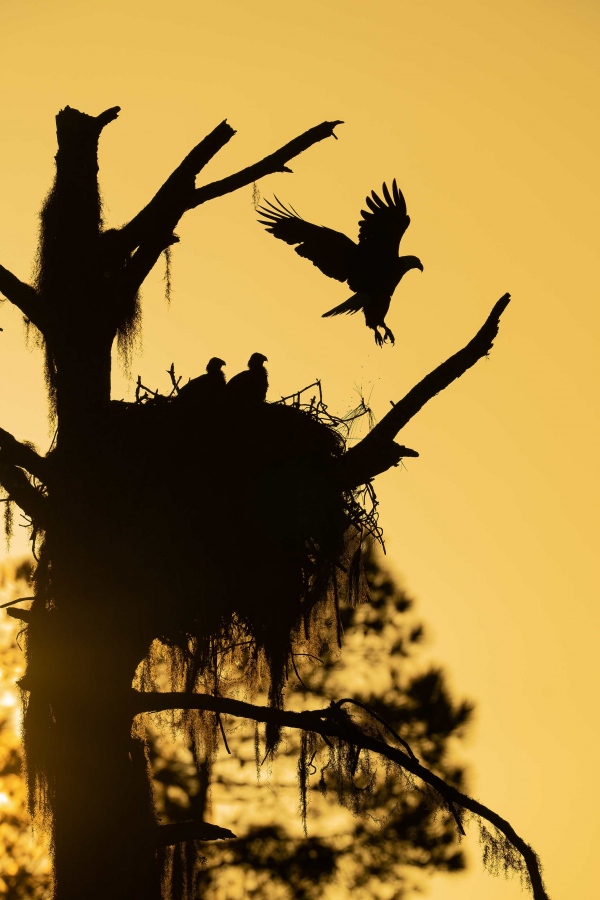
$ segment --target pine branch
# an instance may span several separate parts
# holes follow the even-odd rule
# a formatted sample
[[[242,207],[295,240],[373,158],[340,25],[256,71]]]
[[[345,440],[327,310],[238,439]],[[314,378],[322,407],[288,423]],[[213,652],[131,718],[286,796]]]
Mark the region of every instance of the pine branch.
[[[525,862],[531,883],[534,900],[549,900],[542,878],[538,859],[534,851],[515,831],[509,822],[482,804],[448,784],[407,753],[363,732],[335,702],[325,709],[296,712],[255,705],[241,701],[197,693],[159,692],[144,692],[132,691],[131,709],[133,715],[143,712],[155,712],[170,709],[201,709],[272,724],[278,727],[289,727],[318,734],[327,740],[337,738],[357,748],[375,752],[416,776],[429,785],[443,798],[445,805],[456,806],[466,809],[495,826],[521,855]]]
[[[483,326],[467,345],[439,366],[419,383],[383,417],[381,421],[357,444],[345,453],[339,463],[337,475],[344,487],[351,489],[368,482],[377,475],[396,465],[403,456],[414,455],[394,442],[396,435],[420,410],[427,402],[461,376],[481,358],[489,353],[498,332],[500,317],[510,301],[510,294],[506,293],[495,305]]]
[[[7,269],[0,265],[0,292],[12,303],[37,327],[43,331],[44,320],[37,292],[33,287],[21,281]]]
[[[313,145],[331,136],[336,137],[334,130],[335,126],[344,123],[340,120],[329,122],[324,122],[310,129],[281,148],[258,162],[228,177],[201,187],[195,190],[193,201],[189,208],[193,208],[207,201],[224,195],[254,182],[267,175],[279,172],[292,172],[286,164],[292,159],[308,149]]]

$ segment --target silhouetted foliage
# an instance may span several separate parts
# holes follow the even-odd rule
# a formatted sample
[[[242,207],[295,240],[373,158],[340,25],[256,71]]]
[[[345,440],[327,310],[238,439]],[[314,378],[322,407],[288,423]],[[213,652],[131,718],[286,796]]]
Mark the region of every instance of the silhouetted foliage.
[[[19,728],[18,690],[14,684],[23,672],[23,656],[17,644],[20,623],[3,615],[0,624],[0,895],[4,900],[49,900],[51,893],[50,862],[47,846],[28,830],[29,820],[26,808],[26,791]],[[0,602],[4,603],[29,594],[32,565],[28,559],[21,562],[0,566]]]
[[[245,807],[256,811],[244,817],[248,832],[234,841],[202,846],[203,865],[190,868],[190,847],[172,852],[187,860],[188,883],[194,887],[189,897],[259,896],[311,900],[327,895],[327,885],[335,884],[335,897],[362,891],[369,897],[387,896],[391,880],[398,898],[412,887],[411,869],[459,871],[465,866],[451,814],[440,812],[430,795],[372,761],[345,786],[345,801],[351,813],[333,835],[326,822],[331,791],[337,792],[339,773],[326,747],[311,755],[304,780],[307,835],[301,835],[285,815],[291,790],[290,777],[302,755],[301,738],[285,732],[280,760],[269,774],[259,767],[260,781],[253,790],[239,787],[245,769],[255,762],[254,730],[228,723],[224,723],[227,745],[233,756],[224,758],[224,746],[213,764],[211,758],[203,758],[198,767],[185,743],[160,743],[160,730],[151,729],[152,760],[159,809],[165,821],[174,822],[211,817],[211,808],[227,808],[232,828]],[[340,656],[333,627],[329,645],[319,660],[303,653],[294,658],[294,705],[311,708],[337,697],[344,688],[402,737],[433,770],[458,787],[463,787],[464,773],[449,759],[449,739],[461,737],[472,713],[470,704],[452,702],[441,670],[422,668],[417,658],[424,631],[412,613],[412,600],[393,582],[370,547],[364,562],[370,601],[356,606],[342,605],[340,616],[344,634],[344,653]],[[259,811],[266,795],[274,793],[279,802],[267,804],[267,816]],[[183,897],[180,883],[172,897]]]

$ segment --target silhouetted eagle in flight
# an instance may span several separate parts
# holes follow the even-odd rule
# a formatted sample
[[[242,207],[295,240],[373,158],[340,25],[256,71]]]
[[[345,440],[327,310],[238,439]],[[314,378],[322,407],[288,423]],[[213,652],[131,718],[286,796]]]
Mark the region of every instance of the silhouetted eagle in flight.
[[[226,393],[229,400],[240,405],[252,405],[261,403],[265,400],[268,387],[268,374],[263,364],[267,359],[262,353],[253,353],[248,362],[248,368],[234,376],[226,385]]]
[[[207,373],[191,380],[179,390],[178,399],[192,406],[210,405],[220,400],[224,397],[226,382],[222,367],[226,365],[225,361],[217,357],[212,357],[205,368]]]
[[[382,185],[383,201],[374,191],[366,199],[367,210],[361,210],[358,244],[344,234],[329,228],[309,223],[300,217],[292,207],[288,209],[275,197],[277,205],[265,200],[266,206],[257,208],[264,218],[258,221],[274,236],[296,246],[296,253],[308,259],[326,275],[341,282],[347,282],[354,294],[343,303],[325,313],[323,317],[355,313],[363,309],[366,325],[374,331],[375,341],[380,346],[387,340],[394,344],[394,336],[385,323],[392,295],[403,276],[410,270],[416,268],[423,270],[422,262],[415,256],[398,256],[399,244],[410,222],[407,212],[405,200],[394,179],[391,196],[386,183]]]

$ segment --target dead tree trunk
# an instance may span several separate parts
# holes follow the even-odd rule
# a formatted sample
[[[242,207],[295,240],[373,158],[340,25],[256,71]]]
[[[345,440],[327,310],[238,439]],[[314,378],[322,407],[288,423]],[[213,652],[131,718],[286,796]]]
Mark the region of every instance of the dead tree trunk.
[[[144,748],[131,735],[132,716],[128,697],[135,672],[155,635],[132,610],[111,576],[110,540],[105,532],[108,497],[112,497],[102,449],[101,422],[110,402],[112,345],[117,332],[128,324],[140,285],[164,249],[176,240],[172,230],[186,210],[284,167],[291,158],[332,133],[335,123],[323,123],[257,164],[223,182],[196,190],[194,177],[235,132],[224,122],[193,150],[140,214],[119,231],[103,231],[98,186],[97,146],[102,128],[118,116],[118,107],[93,117],[67,107],[57,115],[56,180],[43,209],[39,269],[36,288],[24,284],[4,268],[0,269],[0,289],[40,331],[45,342],[49,383],[55,399],[58,426],[57,447],[45,461],[35,455],[4,432],[0,465],[2,483],[44,534],[43,579],[28,621],[28,671],[24,684],[29,694],[26,725],[31,772],[43,772],[47,785],[30,785],[52,816],[56,900],[159,900],[160,874],[156,858],[157,826],[152,807]],[[22,467],[38,478],[34,486],[25,476]]]
[[[47,736],[31,734],[31,753],[47,754],[44,764],[52,817],[56,900],[83,898],[160,898],[160,883],[153,845],[155,826],[143,750],[131,736],[131,722],[122,698],[152,637],[141,633],[139,641],[132,641],[131,626],[119,613],[119,598],[111,590],[101,522],[105,522],[101,456],[97,444],[97,416],[110,402],[111,347],[130,296],[115,296],[115,271],[123,267],[103,247],[97,173],[97,144],[102,127],[117,116],[118,109],[93,118],[66,107],[57,117],[58,146],[56,180],[42,214],[38,304],[44,312],[41,329],[46,343],[47,363],[56,401],[58,436],[46,483],[48,519],[44,552],[48,565],[46,590],[55,607],[42,613],[36,606],[30,625],[28,686],[29,691],[28,728],[51,718]]]

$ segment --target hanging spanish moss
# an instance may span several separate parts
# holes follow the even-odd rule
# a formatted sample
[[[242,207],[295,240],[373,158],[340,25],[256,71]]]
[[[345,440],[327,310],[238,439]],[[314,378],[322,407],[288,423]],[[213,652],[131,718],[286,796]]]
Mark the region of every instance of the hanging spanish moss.
[[[133,297],[128,306],[129,308],[124,310],[121,316],[116,335],[117,352],[124,374],[127,378],[131,378],[131,370],[134,353],[140,348],[141,340],[142,312],[139,293]]]
[[[113,404],[113,413],[136,437],[131,468],[119,488],[120,504],[136,504],[130,515],[136,526],[119,545],[130,550],[121,568],[117,545],[111,548],[112,567],[127,581],[129,591],[144,594],[145,614],[156,616],[156,636],[171,649],[171,680],[185,688],[220,693],[222,671],[243,667],[243,683],[262,687],[268,678],[270,702],[280,706],[293,643],[319,641],[319,617],[337,617],[340,598],[356,603],[365,587],[359,575],[361,538],[378,526],[353,495],[343,493],[331,479],[332,462],[343,453],[345,422],[330,417],[321,401],[302,403],[298,394],[289,403],[263,404],[249,411],[229,408],[210,409],[207,420],[191,420],[176,398],[145,393],[137,404]],[[177,596],[177,610],[165,609],[164,596]],[[121,467],[125,459],[121,442],[116,448]],[[189,567],[177,567],[180,559],[192,561]],[[139,526],[144,520],[152,523],[150,530]],[[239,434],[245,435],[243,449],[239,444]]]
[[[48,417],[50,422],[56,421],[57,403],[57,376],[56,365],[50,349],[43,339],[39,342],[43,345],[44,355],[44,381],[46,386],[48,402]]]
[[[171,301],[172,291],[172,255],[171,246],[164,248],[165,266],[165,273],[163,278],[165,286],[165,299],[169,305]]]
[[[40,216],[39,242],[35,261],[33,282],[43,306],[52,304],[59,295],[66,311],[76,321],[82,321],[81,306],[83,297],[90,311],[103,293],[102,261],[98,237],[102,227],[102,207],[97,178],[97,152],[87,153],[89,143],[97,145],[98,134],[92,129],[79,147],[72,147],[69,152],[77,156],[78,165],[71,168],[57,165],[55,180],[43,204]],[[56,415],[56,352],[62,336],[59,332],[51,338],[38,332],[35,341],[44,347],[45,359],[44,375],[49,399],[51,420]],[[59,136],[71,127],[71,115],[76,111],[67,109],[57,119],[57,131]]]
[[[56,421],[56,366],[48,345],[42,333],[30,319],[24,316],[23,320],[25,339],[25,344],[28,349],[40,349],[44,355],[43,374],[48,400],[48,419],[51,424]],[[34,284],[37,280],[39,272],[39,252],[34,273]]]
[[[298,780],[300,796],[300,811],[303,829],[305,837],[308,837],[307,823],[309,778],[311,773],[316,770],[313,764],[317,749],[320,742],[313,732],[301,732],[300,752],[298,762]]]
[[[523,887],[530,888],[530,881],[525,860],[518,851],[496,827],[479,819],[479,841],[482,847],[482,860],[484,866],[490,874],[497,876],[502,874],[506,877],[511,874],[517,874]]]
[[[10,547],[13,535],[14,523],[14,517],[13,502],[7,498],[3,500],[4,506],[4,513],[3,515],[6,550],[8,554],[10,551]]]
[[[76,170],[71,172],[57,168],[57,174],[50,190],[44,201],[40,215],[39,242],[35,265],[35,285],[41,297],[52,297],[58,292],[74,294],[67,299],[74,304],[81,300],[81,295],[74,295],[78,288],[98,279],[100,260],[98,236],[102,227],[102,206],[96,172]],[[76,186],[68,183],[70,178],[76,179]]]

